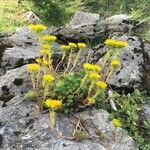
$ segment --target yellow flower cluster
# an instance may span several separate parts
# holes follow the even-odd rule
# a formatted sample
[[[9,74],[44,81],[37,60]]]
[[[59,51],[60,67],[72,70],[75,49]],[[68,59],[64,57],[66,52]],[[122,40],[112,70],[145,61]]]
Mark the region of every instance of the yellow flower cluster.
[[[27,65],[27,69],[32,72],[37,71],[41,70],[40,69],[40,66],[38,64],[34,63],[35,64],[29,64]]]
[[[112,47],[122,48],[125,47],[129,44],[127,42],[119,40],[112,39],[108,39],[104,42],[107,46]]]
[[[77,48],[77,45],[74,43],[70,42],[69,45],[70,48]]]
[[[47,41],[51,42],[56,41],[57,37],[53,35],[46,35],[41,38],[45,41]]]
[[[101,77],[98,73],[92,72],[89,74],[89,78],[95,80],[99,79]]]
[[[42,61],[40,58],[37,58],[36,61],[39,65],[43,62]]]
[[[111,66],[115,68],[116,67],[120,66],[120,64],[121,64],[119,60],[112,60],[111,62]]]
[[[82,49],[86,48],[87,45],[84,43],[79,43],[77,44],[80,49]]]
[[[43,77],[43,81],[49,83],[50,83],[54,80],[55,80],[54,76],[50,74],[45,74]]]
[[[45,55],[49,54],[49,50],[47,49],[41,49],[40,52],[40,54]]]
[[[67,50],[70,49],[70,46],[66,45],[61,45],[61,49],[63,50]]]
[[[121,121],[118,119],[114,119],[110,122],[116,127],[121,127],[122,125]]]
[[[40,31],[46,30],[47,28],[47,27],[41,24],[35,24],[37,25],[32,24],[28,26],[29,29],[35,31],[39,32]]]
[[[56,109],[61,107],[62,105],[62,101],[60,100],[47,99],[45,102],[45,104],[48,108],[52,109]]]
[[[87,70],[91,71],[95,71],[99,72],[101,69],[101,67],[97,65],[95,65],[88,63],[84,63],[83,66],[84,69]]]
[[[49,62],[47,60],[43,59],[42,63],[44,66],[48,66],[49,64]]]
[[[42,45],[42,49],[48,50],[49,49],[49,45],[44,44],[46,45]]]
[[[88,104],[90,105],[94,105],[96,102],[97,101],[93,98],[88,98]]]
[[[107,84],[106,83],[102,81],[98,81],[97,83],[96,81],[96,86],[101,89],[106,89],[107,88]]]

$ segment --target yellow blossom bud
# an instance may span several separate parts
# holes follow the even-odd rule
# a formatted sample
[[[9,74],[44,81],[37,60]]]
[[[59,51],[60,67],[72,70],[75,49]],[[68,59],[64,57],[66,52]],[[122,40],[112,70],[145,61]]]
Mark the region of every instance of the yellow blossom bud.
[[[129,44],[127,42],[119,40],[111,39],[107,39],[105,42],[106,45],[111,47],[115,47],[122,48],[127,46]]]
[[[88,104],[90,105],[94,105],[96,102],[97,101],[93,98],[88,98]]]
[[[96,86],[101,89],[106,89],[107,88],[107,84],[106,83],[102,81],[98,81],[97,83],[96,81]]]
[[[48,50],[49,49],[49,45],[44,44],[46,45],[42,45],[42,49]]]
[[[98,72],[101,70],[101,67],[97,65],[93,65],[92,69],[93,67],[93,71],[94,70]]]
[[[27,65],[27,69],[32,72],[37,71],[41,70],[40,69],[40,66],[39,65],[34,63],[35,64],[29,64]]]
[[[86,48],[86,44],[84,43],[79,43],[77,44],[79,48],[83,49]]]
[[[62,50],[66,50],[70,49],[70,46],[64,45],[62,45],[60,46]]]
[[[47,105],[45,106],[51,109],[56,109],[61,107],[62,105],[62,101],[60,100],[47,99],[44,104]]]
[[[42,63],[44,66],[48,66],[49,64],[49,62],[48,61],[44,59],[42,62]]]
[[[95,80],[100,78],[101,76],[97,73],[93,72],[89,74],[89,78],[91,79],[94,79]]]
[[[29,29],[35,31],[39,32],[40,31],[46,30],[47,27],[41,24],[35,24],[37,25],[32,24],[28,26]]]
[[[112,68],[113,67],[117,67],[121,65],[119,64],[121,64],[119,60],[112,60],[111,63]]]
[[[50,74],[45,74],[43,77],[43,81],[47,83],[51,83],[54,79],[55,80],[54,76]]]
[[[40,52],[40,54],[44,55],[49,54],[49,50],[43,49],[41,49]]]
[[[118,119],[114,119],[110,122],[116,127],[121,127],[122,125],[121,121]]]
[[[87,70],[92,70],[93,66],[93,65],[88,63],[84,63],[83,66],[84,69]]]
[[[36,61],[39,65],[40,64],[42,63],[42,60],[39,58],[37,58]]]
[[[50,41],[51,42],[56,41],[57,37],[52,35],[46,35],[41,38],[45,41]]]
[[[70,42],[69,45],[70,48],[77,48],[77,45],[74,43]]]

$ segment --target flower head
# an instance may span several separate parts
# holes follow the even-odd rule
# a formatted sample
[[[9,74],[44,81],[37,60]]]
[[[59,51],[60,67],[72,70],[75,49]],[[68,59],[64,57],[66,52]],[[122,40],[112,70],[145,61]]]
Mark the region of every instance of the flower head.
[[[49,62],[47,60],[43,59],[42,63],[44,66],[48,66],[49,64]]]
[[[50,41],[51,42],[56,41],[57,37],[53,35],[46,35],[41,38],[45,41]]]
[[[35,31],[39,32],[40,31],[46,30],[47,27],[41,24],[35,24],[37,25],[32,24],[28,26],[29,29]]]
[[[54,79],[55,80],[54,76],[50,74],[45,74],[43,77],[43,81],[47,83],[51,83]]]
[[[111,66],[115,68],[116,67],[120,66],[120,64],[121,64],[119,60],[112,60],[111,62]]]
[[[49,45],[45,44],[46,45],[42,45],[42,49],[48,50],[49,49]]]
[[[42,61],[40,58],[37,58],[36,61],[39,65],[43,62]]]
[[[45,102],[45,104],[48,108],[53,109],[57,109],[61,107],[62,105],[62,101],[60,100],[47,99]]]
[[[41,70],[40,69],[40,66],[38,64],[34,63],[35,64],[29,64],[27,65],[27,69],[32,72],[37,71]]]
[[[121,121],[118,119],[114,119],[110,122],[116,127],[121,127],[122,125]]]
[[[61,49],[65,51],[66,50],[70,49],[70,46],[66,45],[61,45],[61,47],[60,45]]]
[[[69,45],[70,48],[77,48],[77,45],[74,43],[70,42]]]
[[[105,82],[101,81],[97,81],[96,84],[97,87],[101,89],[106,89],[107,88],[107,84]]]
[[[49,50],[45,49],[41,49],[40,52],[40,54],[45,55],[47,55],[49,52]]]
[[[84,69],[87,70],[91,71],[95,71],[99,72],[101,69],[101,67],[97,65],[95,65],[88,63],[84,63],[83,66]]]
[[[95,80],[100,78],[101,77],[98,73],[92,72],[89,74],[89,78]]]
[[[112,47],[122,48],[127,46],[129,44],[127,42],[119,40],[111,39],[107,39],[105,42],[106,45]]]
[[[90,105],[94,105],[96,102],[97,101],[93,98],[88,98],[88,104]]]
[[[84,43],[79,43],[77,44],[80,49],[82,49],[86,48],[87,45]]]

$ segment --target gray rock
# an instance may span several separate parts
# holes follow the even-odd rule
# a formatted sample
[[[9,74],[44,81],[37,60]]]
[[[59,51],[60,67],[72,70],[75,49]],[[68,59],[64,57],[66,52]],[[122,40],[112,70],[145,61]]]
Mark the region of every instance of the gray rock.
[[[101,40],[105,39],[111,35],[114,35],[114,32],[118,32],[121,34],[127,33],[131,31],[132,31],[133,27],[135,31],[136,27],[136,26],[139,22],[134,20],[129,16],[123,14],[117,15],[105,19],[96,21],[94,24],[83,24],[83,22],[81,20],[76,23],[68,25],[65,27],[56,28],[52,30],[52,29],[46,31],[46,33],[48,33],[56,35],[62,38],[58,39],[63,42],[72,41],[84,41],[82,40],[89,41],[103,41]],[[86,14],[87,18],[91,18],[91,14]],[[83,11],[82,13],[84,14]],[[95,15],[94,13],[93,15]],[[143,28],[142,26],[141,28]],[[98,42],[97,44],[99,44]]]
[[[74,16],[69,25],[70,26],[79,26],[77,25],[81,26],[84,25],[88,25],[95,24],[97,20],[98,22],[99,18],[99,14],[87,13],[88,12],[77,11]]]
[[[37,111],[36,105],[30,102],[24,101],[22,97],[15,97],[8,103],[12,104],[0,109],[0,116],[3,120],[1,121],[0,136],[3,138],[2,143],[0,146],[1,150],[14,150],[18,149],[23,150],[31,150],[35,149],[42,150],[71,150],[83,150],[81,149],[89,150],[93,149],[100,150],[115,150],[119,149],[126,150],[138,150],[138,149],[131,137],[128,136],[127,133],[120,128],[116,129],[112,126],[108,119],[108,115],[109,115],[106,111],[102,110],[93,109],[82,112],[75,114],[77,117],[81,116],[83,120],[86,129],[93,135],[97,129],[101,131],[105,136],[107,138],[95,138],[84,140],[86,141],[78,142],[64,138],[67,137],[71,137],[73,132],[74,126],[70,121],[71,120],[75,122],[78,121],[73,116],[67,117],[64,115],[58,113],[56,119],[56,131],[52,132],[49,127],[49,118],[48,114],[42,114]],[[63,135],[59,138],[58,137],[59,135]],[[91,118],[93,121],[92,123]]]
[[[39,50],[39,46],[36,38],[34,34],[26,28],[20,28],[16,33],[6,39],[9,41],[11,41],[12,45],[12,47],[10,48],[6,48],[2,55],[1,64],[1,68],[5,71],[22,66],[25,64],[29,63],[34,62],[36,58],[40,56],[38,52]]]
[[[148,105],[147,103],[144,107],[144,112],[143,113],[146,119],[149,120],[150,118],[150,102]]]
[[[31,86],[31,82],[30,80],[28,71],[26,70],[26,66],[21,67],[16,69],[13,69],[9,71],[6,72],[6,74],[0,77],[0,101],[4,102],[0,105],[3,107],[6,107],[7,106],[7,102],[17,95],[19,95],[23,94],[28,91],[30,90]]]
[[[129,45],[125,48],[122,49],[121,56],[121,60],[122,64],[120,68],[118,68],[108,82],[110,84],[116,87],[124,89],[132,89],[135,87],[141,88],[142,89],[146,89],[148,92],[150,88],[150,78],[149,80],[150,72],[150,44],[146,41],[141,38],[134,36],[127,36],[125,35],[118,38],[124,40],[128,41]]]

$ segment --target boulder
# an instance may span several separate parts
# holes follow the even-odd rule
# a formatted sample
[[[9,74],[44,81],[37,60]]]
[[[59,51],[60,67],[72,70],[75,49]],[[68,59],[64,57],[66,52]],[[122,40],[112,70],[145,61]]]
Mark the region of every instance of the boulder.
[[[121,40],[124,40],[128,42],[129,45],[121,50],[121,66],[115,71],[113,75],[108,81],[108,83],[116,88],[119,88],[130,91],[134,90],[135,86],[136,88],[140,88],[149,91],[150,89],[150,62],[150,43],[143,39],[139,37],[133,36],[124,35],[124,36],[117,37]]]
[[[81,142],[78,142],[74,140],[71,140],[73,132],[75,126],[71,122],[77,122],[77,119],[73,116],[68,117],[62,114],[57,114],[56,120],[56,124],[54,132],[50,131],[49,122],[49,114],[38,114],[37,109],[33,103],[25,101],[22,97],[15,96],[9,103],[11,104],[6,107],[1,108],[0,111],[1,118],[3,118],[0,123],[1,125],[0,131],[1,143],[0,148],[3,150],[23,149],[30,150],[34,149],[45,150],[63,150],[61,149],[68,150],[77,150],[82,149],[89,150],[93,149],[98,150],[110,150],[108,149],[115,150],[119,149],[126,150],[138,150],[138,149],[131,137],[124,131],[120,128],[115,129],[113,125],[109,122],[108,118],[109,114],[105,111],[100,109],[101,110],[93,109],[87,110],[83,112],[75,114],[77,117],[81,116],[84,124],[84,128],[89,132],[91,137],[89,137]],[[99,136],[96,136],[96,131],[100,132]]]
[[[115,15],[111,17],[101,20],[97,18],[97,22],[96,20],[94,24],[93,20],[93,16],[95,16],[95,14],[81,12],[77,12],[79,13],[75,14],[73,21],[68,25],[64,27],[60,27],[46,30],[45,33],[53,34],[54,35],[58,36],[59,40],[63,42],[72,41],[91,41],[89,42],[96,41],[100,42],[102,41],[111,35],[114,35],[115,32],[119,32],[121,34],[128,33],[132,31],[132,29],[136,30],[136,26],[139,25],[139,21],[137,21],[133,20],[130,16],[124,15],[126,14]],[[92,19],[91,19],[93,23],[85,23],[83,22],[87,22],[88,18],[92,18]],[[85,19],[81,20],[83,19],[78,19],[78,17],[80,18],[80,15],[85,17]],[[139,26],[138,26],[138,28],[144,28]],[[99,43],[95,43],[98,44],[100,44]]]
[[[95,22],[99,20],[99,14],[87,13],[88,12],[77,11],[73,17],[69,25],[70,26],[76,26],[80,25],[78,26],[87,25],[91,25],[97,23]]]
[[[27,70],[25,69],[27,68],[26,65],[19,68],[15,69],[13,69],[11,70],[6,72],[6,74],[0,77],[0,100],[2,103],[1,102],[1,107],[5,107],[7,106],[7,102],[9,101],[17,95],[21,95],[25,93],[31,89],[31,83],[29,74]]]

